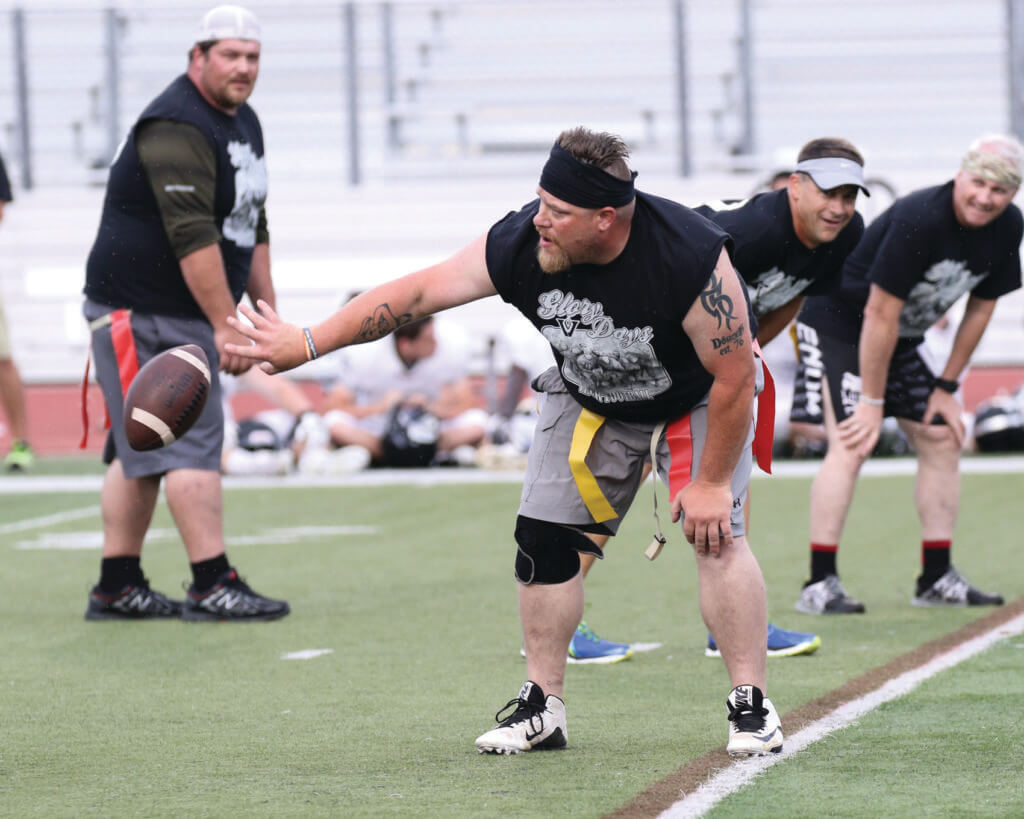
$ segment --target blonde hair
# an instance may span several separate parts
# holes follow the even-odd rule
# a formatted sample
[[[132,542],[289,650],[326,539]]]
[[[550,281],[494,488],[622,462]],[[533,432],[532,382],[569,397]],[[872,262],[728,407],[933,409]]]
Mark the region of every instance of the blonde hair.
[[[1024,176],[1024,145],[1014,137],[1006,134],[990,133],[977,138],[970,145],[961,165],[961,170],[996,183],[1005,184],[1015,188],[1019,187]]]

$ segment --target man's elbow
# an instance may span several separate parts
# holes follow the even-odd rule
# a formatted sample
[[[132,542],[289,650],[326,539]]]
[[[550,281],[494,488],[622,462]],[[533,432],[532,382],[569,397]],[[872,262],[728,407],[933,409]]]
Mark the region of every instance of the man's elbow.
[[[714,374],[715,385],[724,393],[728,394],[731,400],[740,401],[753,398],[756,388],[756,363],[752,355],[744,360],[738,361],[733,365],[722,369]]]

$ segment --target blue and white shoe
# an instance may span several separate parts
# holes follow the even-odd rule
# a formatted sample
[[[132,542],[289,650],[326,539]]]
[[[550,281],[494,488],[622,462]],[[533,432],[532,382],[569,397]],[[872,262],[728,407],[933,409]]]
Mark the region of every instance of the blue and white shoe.
[[[570,643],[568,663],[578,663],[605,664],[618,662],[629,659],[633,653],[633,649],[629,644],[619,643],[603,639],[594,633],[585,622],[581,621]]]
[[[769,623],[767,635],[767,656],[772,657],[785,657],[803,654],[811,654],[819,648],[821,644],[820,635],[786,630]],[[705,655],[709,657],[720,657],[721,654],[711,635],[709,634]]]

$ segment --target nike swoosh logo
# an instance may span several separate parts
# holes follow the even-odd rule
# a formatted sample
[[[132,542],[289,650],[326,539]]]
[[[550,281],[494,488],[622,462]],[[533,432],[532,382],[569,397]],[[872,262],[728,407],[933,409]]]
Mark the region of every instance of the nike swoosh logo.
[[[770,733],[765,735],[755,735],[755,739],[759,741],[766,742],[778,733],[779,729],[777,728]]]
[[[532,742],[532,741],[543,733],[543,728],[539,731],[531,734],[529,731],[526,732],[525,737],[528,742]]]

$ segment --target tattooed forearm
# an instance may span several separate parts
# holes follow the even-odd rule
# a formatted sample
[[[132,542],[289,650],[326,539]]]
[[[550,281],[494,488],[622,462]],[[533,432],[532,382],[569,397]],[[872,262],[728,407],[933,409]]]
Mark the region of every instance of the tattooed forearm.
[[[362,342],[371,341],[385,336],[392,332],[400,326],[408,323],[412,320],[412,316],[409,312],[396,317],[387,303],[378,306],[374,311],[373,315],[364,319],[356,336],[356,342]]]
[[[707,286],[700,296],[701,304],[708,314],[716,318],[718,322],[718,327],[722,328],[724,322],[725,330],[732,330],[732,323],[736,318],[732,299],[722,292],[723,284],[722,279],[713,271]]]
[[[727,335],[713,338],[711,340],[714,349],[721,355],[727,355],[735,350],[743,347],[745,343],[744,335],[745,327],[741,324],[735,332]]]

